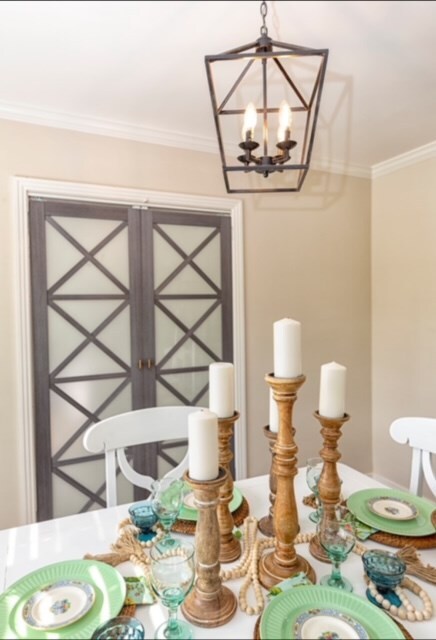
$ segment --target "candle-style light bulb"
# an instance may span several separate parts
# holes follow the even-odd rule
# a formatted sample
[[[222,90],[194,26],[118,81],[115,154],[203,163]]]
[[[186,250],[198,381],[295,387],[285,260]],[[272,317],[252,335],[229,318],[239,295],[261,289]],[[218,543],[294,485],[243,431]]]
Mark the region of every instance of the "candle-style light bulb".
[[[246,141],[247,135],[250,139],[254,139],[254,130],[256,126],[257,120],[257,113],[254,104],[251,102],[247,105],[244,116],[244,120],[242,130],[242,139]]]
[[[278,117],[279,121],[279,125],[277,135],[279,143],[286,139],[286,132],[290,133],[292,122],[292,111],[288,103],[283,99],[279,108],[279,115]]]

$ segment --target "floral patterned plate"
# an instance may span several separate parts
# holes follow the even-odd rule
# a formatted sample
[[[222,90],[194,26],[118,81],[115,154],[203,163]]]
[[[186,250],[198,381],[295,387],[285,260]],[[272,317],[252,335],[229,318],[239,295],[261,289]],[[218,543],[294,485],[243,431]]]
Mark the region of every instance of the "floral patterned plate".
[[[55,630],[66,626],[82,618],[93,606],[95,599],[95,589],[89,584],[84,582],[72,580],[62,580],[43,587],[32,595],[25,603],[23,607],[23,617],[26,623],[33,628],[45,630]]]
[[[295,638],[298,640],[306,640],[314,638],[325,640],[368,640],[369,638],[367,631],[362,625],[351,617],[335,609],[311,609],[297,616],[294,626]]]
[[[418,514],[418,510],[415,505],[408,501],[403,499],[386,496],[381,495],[370,499],[367,502],[368,509],[379,516],[393,520],[408,520],[416,518]]]

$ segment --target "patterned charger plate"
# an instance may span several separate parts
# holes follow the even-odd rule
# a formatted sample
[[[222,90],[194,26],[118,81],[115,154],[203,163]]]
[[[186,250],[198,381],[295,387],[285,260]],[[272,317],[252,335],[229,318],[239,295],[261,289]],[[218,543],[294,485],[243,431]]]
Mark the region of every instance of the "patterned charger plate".
[[[358,520],[371,527],[383,532],[404,536],[417,537],[430,535],[435,533],[435,528],[432,522],[432,513],[434,509],[434,505],[431,501],[421,497],[415,496],[407,492],[394,489],[388,489],[366,489],[358,491],[349,496],[347,503],[348,508]],[[368,502],[375,499],[381,500],[379,498],[408,502],[416,508],[417,514],[415,518],[408,520],[399,520],[389,519],[374,513],[370,510]]]
[[[371,638],[371,640],[384,640],[388,638],[392,640],[404,640],[404,636],[396,624],[389,615],[366,600],[354,594],[337,589],[315,585],[295,587],[274,597],[266,608],[262,615],[260,625],[260,639],[265,640],[275,640],[279,638],[295,639],[299,637],[304,638]],[[308,626],[305,630],[305,635],[297,636],[312,617],[316,616],[320,610],[335,611],[335,619],[330,615],[330,623],[335,624],[337,628],[323,629],[324,635],[308,635]],[[338,635],[326,636],[326,632],[331,631]],[[342,635],[346,629],[349,635]],[[310,628],[310,634],[314,633],[314,629]],[[342,620],[337,617],[340,613]],[[341,630],[338,624],[342,624]]]
[[[48,565],[36,570],[29,574],[24,576],[9,587],[0,596],[0,638],[31,640],[41,640],[53,638],[69,640],[84,639],[89,639],[97,627],[106,620],[117,615],[123,606],[126,592],[126,584],[120,573],[110,565],[101,562],[92,560],[71,560]],[[28,624],[23,617],[23,611],[26,604],[45,585],[52,585],[66,580],[80,582],[91,585],[95,592],[95,599],[93,605],[83,616],[56,630],[36,628]]]

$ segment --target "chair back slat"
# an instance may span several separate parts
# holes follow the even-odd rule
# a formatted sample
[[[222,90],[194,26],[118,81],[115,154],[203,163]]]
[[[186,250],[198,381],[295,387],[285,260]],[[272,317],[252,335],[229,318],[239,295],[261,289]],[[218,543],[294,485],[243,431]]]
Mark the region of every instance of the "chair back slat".
[[[432,454],[436,454],[436,418],[418,417],[404,417],[394,420],[390,426],[390,436],[397,442],[401,444],[408,444],[412,449],[411,473],[409,490],[416,495],[422,495],[423,487],[423,477],[434,495],[436,496],[436,475],[433,469],[432,462]]]
[[[184,439],[188,438],[188,417],[190,413],[200,410],[199,406],[178,406],[145,408],[124,413],[104,419],[88,428],[83,439],[83,444],[86,450],[93,453],[105,453],[106,500],[107,506],[115,506],[117,502],[117,489],[116,474],[117,460],[121,471],[130,483],[150,490],[153,477],[138,472],[132,468],[126,456],[125,448],[150,443]],[[167,476],[180,477],[188,465],[188,453],[174,469],[168,471]]]

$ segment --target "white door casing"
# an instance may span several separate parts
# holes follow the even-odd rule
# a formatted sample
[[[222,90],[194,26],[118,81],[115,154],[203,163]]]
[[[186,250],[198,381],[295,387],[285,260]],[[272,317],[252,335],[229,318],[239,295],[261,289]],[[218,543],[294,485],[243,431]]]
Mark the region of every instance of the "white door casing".
[[[15,295],[14,308],[17,329],[16,340],[16,378],[18,429],[18,448],[21,459],[19,466],[24,472],[20,487],[20,518],[23,523],[35,522],[36,516],[36,502],[34,442],[32,348],[30,270],[28,216],[28,201],[30,197],[53,198],[72,200],[82,200],[134,206],[152,206],[184,211],[195,211],[230,215],[232,234],[233,345],[235,372],[235,400],[240,416],[235,433],[235,463],[236,479],[245,478],[247,473],[246,444],[245,380],[245,326],[242,217],[242,204],[240,200],[183,194],[167,193],[80,183],[74,183],[18,177],[13,177],[11,188],[13,194],[14,254]]]

